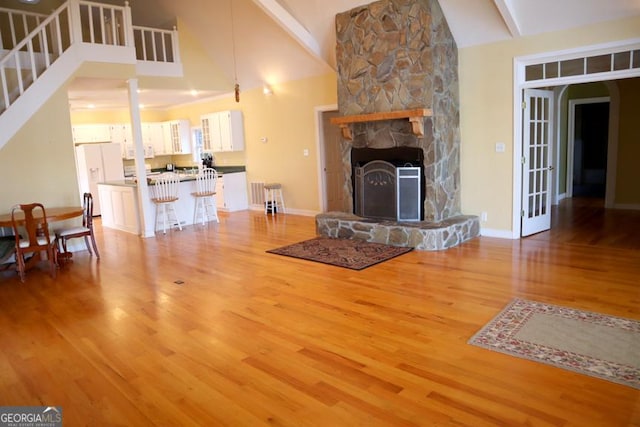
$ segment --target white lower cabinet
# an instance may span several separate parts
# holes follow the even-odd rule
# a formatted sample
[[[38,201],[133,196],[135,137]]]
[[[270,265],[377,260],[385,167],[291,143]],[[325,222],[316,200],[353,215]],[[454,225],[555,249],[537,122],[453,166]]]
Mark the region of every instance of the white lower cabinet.
[[[102,226],[132,233],[138,234],[140,228],[139,226],[137,194],[137,188],[130,186],[121,186],[115,185],[99,184],[98,187],[101,207],[102,221]]]
[[[248,198],[246,172],[239,172],[226,174],[219,177],[216,186],[216,200],[218,209],[231,212],[248,209]]]

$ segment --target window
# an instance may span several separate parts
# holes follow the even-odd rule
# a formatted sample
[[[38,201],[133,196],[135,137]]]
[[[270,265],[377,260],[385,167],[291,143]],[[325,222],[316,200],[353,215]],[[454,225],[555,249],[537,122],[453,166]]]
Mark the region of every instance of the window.
[[[203,145],[202,132],[201,128],[197,127],[192,127],[192,142],[193,148],[192,152],[194,162],[200,165],[202,161]]]

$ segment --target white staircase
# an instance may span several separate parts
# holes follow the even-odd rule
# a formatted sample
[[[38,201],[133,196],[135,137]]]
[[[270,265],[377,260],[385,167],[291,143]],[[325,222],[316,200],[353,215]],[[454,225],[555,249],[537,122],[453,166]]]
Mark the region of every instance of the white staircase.
[[[123,6],[116,6],[79,0],[69,0],[48,16],[4,9],[0,9],[0,130],[0,150],[29,119],[60,87],[68,81],[85,61],[114,63],[135,65],[137,75],[182,76],[182,68],[179,56],[177,30],[172,31],[133,26],[128,2]]]

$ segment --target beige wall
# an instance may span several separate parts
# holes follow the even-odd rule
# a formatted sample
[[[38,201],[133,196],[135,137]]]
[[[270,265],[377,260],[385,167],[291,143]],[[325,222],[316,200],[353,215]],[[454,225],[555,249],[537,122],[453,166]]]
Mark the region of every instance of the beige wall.
[[[513,71],[515,57],[562,50],[640,37],[640,18],[632,18],[565,31],[515,39],[510,41],[460,49],[461,159],[462,212],[466,214],[478,214],[486,211],[489,219],[481,225],[492,230],[512,231],[513,203],[513,152],[514,142],[513,91],[514,78]],[[494,146],[498,142],[506,142],[507,148],[506,153],[497,153]]]
[[[67,106],[66,90],[61,89],[43,105],[40,109],[29,121],[0,151],[0,212],[9,212],[13,204],[39,202],[47,206],[80,205],[80,199],[77,182],[69,113]]]
[[[619,140],[617,162],[617,172],[616,181],[617,185],[615,201],[616,205],[640,207],[640,169],[637,164],[640,157],[640,127],[638,123],[640,116],[640,78],[624,79],[617,81],[620,97]]]
[[[220,153],[216,155],[217,164],[246,164],[248,181],[276,181],[282,183],[286,206],[300,211],[318,212],[320,208],[318,189],[318,156],[316,144],[315,114],[314,107],[336,103],[337,91],[335,74],[331,73],[326,75],[272,86],[274,94],[266,96],[258,89],[241,92],[241,102],[237,104],[231,96],[208,102],[177,108],[169,112],[171,118],[189,118],[193,125],[198,125],[200,115],[211,112],[235,109],[243,111],[245,137],[245,153]],[[302,156],[305,149],[309,149],[309,156]],[[259,141],[263,137],[268,138],[266,143]]]

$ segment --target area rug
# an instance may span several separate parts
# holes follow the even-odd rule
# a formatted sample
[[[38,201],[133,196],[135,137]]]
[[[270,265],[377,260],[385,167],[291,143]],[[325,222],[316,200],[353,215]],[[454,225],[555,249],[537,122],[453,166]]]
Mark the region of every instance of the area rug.
[[[469,344],[558,367],[640,389],[640,321],[573,309],[520,299],[513,299],[506,308],[469,340]]]
[[[313,261],[338,266],[355,270],[360,270],[409,252],[414,248],[408,247],[400,247],[354,239],[331,238],[325,237],[317,237],[312,239],[266,251],[269,253],[281,255]]]

